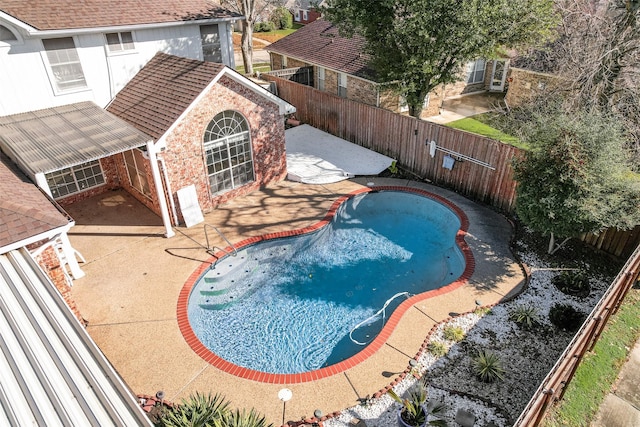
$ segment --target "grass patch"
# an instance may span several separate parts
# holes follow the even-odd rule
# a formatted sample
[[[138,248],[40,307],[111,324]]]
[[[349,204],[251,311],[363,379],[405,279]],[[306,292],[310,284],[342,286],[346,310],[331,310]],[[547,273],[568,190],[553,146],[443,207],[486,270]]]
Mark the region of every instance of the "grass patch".
[[[563,400],[557,406],[552,409],[543,422],[543,427],[576,426],[588,426],[595,416],[604,398],[617,378],[621,367],[626,360],[637,339],[640,338],[640,290],[632,289],[616,315],[612,316],[609,322],[592,352],[586,355],[578,368],[574,377],[568,386]]]
[[[501,131],[484,122],[484,117],[478,116],[465,118],[444,124],[446,126],[491,138],[516,147],[524,149],[529,149],[528,145],[518,139],[518,138]]]
[[[271,68],[269,63],[254,63],[253,66],[254,73],[257,72],[264,72],[271,71]],[[236,71],[237,71],[242,74],[245,74],[245,69],[243,65],[240,65],[236,66]]]
[[[253,32],[254,39],[255,38],[261,39],[272,43],[278,40],[287,36],[303,26],[304,25],[294,23],[292,28],[288,29],[284,29],[271,31],[267,32]]]

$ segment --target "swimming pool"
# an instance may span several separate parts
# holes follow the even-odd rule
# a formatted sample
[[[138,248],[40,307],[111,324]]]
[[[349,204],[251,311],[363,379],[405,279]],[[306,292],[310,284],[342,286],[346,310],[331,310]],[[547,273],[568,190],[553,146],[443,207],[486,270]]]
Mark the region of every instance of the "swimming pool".
[[[189,290],[187,313],[189,329],[201,344],[214,355],[234,365],[256,371],[280,374],[290,374],[312,371],[340,364],[353,356],[374,340],[396,308],[410,297],[440,288],[458,279],[465,270],[465,259],[458,246],[461,242],[459,230],[465,220],[453,205],[440,203],[427,193],[416,191],[391,191],[383,190],[353,195],[337,206],[333,215],[313,232],[285,238],[269,239],[239,248],[237,256],[227,256],[202,273]]]

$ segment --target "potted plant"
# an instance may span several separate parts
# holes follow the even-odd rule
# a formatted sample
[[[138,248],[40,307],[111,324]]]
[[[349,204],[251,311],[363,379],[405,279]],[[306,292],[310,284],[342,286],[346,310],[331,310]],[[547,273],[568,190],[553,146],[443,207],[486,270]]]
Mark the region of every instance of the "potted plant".
[[[420,382],[407,392],[407,397],[403,399],[391,389],[387,392],[395,401],[401,404],[397,417],[399,427],[421,427],[429,425],[432,426],[447,426],[446,422],[438,417],[444,410],[444,405],[440,403],[432,406],[426,404],[427,396],[427,392],[424,383]]]

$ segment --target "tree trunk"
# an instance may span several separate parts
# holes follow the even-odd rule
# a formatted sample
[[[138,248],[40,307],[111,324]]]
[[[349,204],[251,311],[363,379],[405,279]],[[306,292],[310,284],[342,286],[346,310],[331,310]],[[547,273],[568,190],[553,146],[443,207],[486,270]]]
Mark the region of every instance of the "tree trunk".
[[[242,27],[243,31],[242,30],[241,44],[242,58],[245,71],[245,74],[249,75],[253,75],[253,28],[254,22],[247,19],[243,21]]]

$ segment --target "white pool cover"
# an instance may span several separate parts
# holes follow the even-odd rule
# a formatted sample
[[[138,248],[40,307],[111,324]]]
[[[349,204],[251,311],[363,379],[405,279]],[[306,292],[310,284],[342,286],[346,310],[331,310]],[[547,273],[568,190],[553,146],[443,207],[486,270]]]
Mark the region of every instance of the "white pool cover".
[[[288,175],[289,180],[312,184],[326,184],[348,179],[358,175],[376,175],[383,171],[391,165],[393,159],[342,139],[307,125],[302,125],[285,130],[286,151]]]

